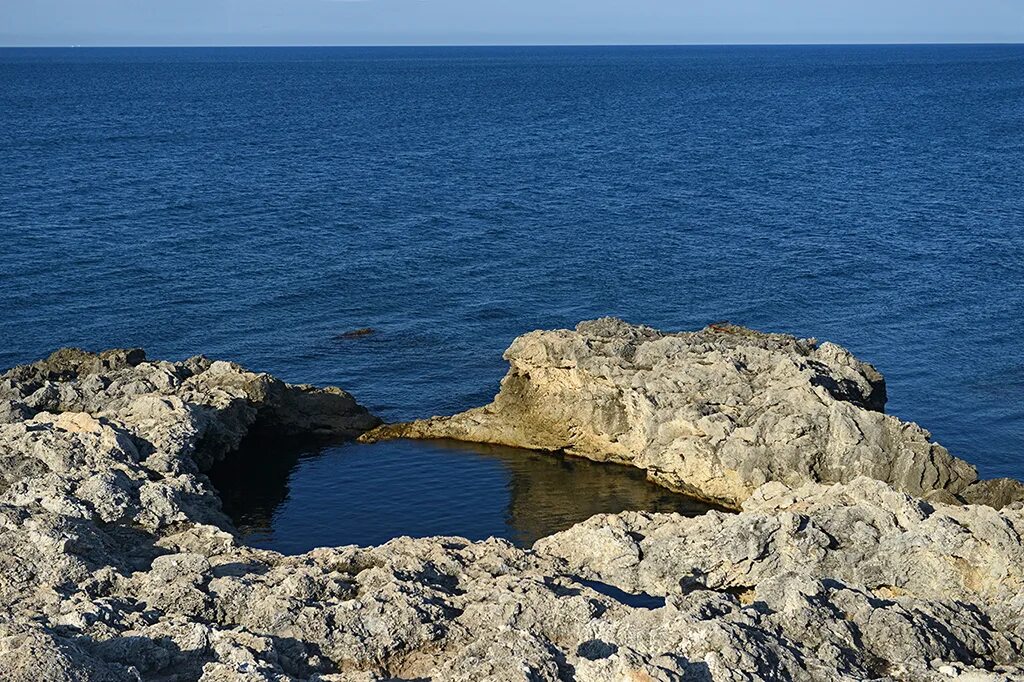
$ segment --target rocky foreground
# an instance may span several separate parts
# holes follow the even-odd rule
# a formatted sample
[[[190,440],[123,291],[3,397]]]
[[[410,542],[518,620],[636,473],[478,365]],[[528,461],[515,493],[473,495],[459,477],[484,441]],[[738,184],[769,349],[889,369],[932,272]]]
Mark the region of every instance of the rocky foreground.
[[[365,437],[451,437],[567,451],[585,457],[631,463],[668,486],[736,507],[740,513],[712,512],[697,518],[635,512],[595,517],[522,551],[501,540],[473,543],[458,538],[398,539],[376,548],[325,548],[295,557],[240,546],[203,471],[234,448],[252,427],[353,438],[379,423],[341,389],[293,386],[229,363],[196,358],[177,363],[146,361],[141,351],[63,352],[0,376],[0,680],[761,680],[1024,680],[1024,505],[1016,481],[977,482],[973,468],[930,441],[926,431],[884,414],[885,386],[879,373],[837,346],[723,326],[677,336],[603,319],[570,331],[536,332],[517,339],[506,355],[512,367],[494,404],[453,417],[379,428]]]

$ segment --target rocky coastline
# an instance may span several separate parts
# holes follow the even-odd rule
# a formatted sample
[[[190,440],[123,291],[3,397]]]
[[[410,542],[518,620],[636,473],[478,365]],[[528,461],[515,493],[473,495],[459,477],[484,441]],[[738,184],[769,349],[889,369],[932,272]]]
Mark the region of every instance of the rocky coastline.
[[[532,680],[1024,680],[1024,486],[1011,480],[979,481],[973,467],[933,442],[925,429],[884,413],[885,383],[880,373],[839,346],[727,325],[674,334],[603,318],[566,330],[532,332],[515,340],[505,355],[511,367],[493,403],[453,416],[385,426],[342,389],[292,385],[232,363],[197,357],[180,362],[151,361],[138,349],[90,353],[69,348],[0,376],[0,680]],[[205,473],[255,427],[340,438],[451,438],[555,451],[640,467],[656,483],[735,509],[696,517],[638,512],[597,516],[522,550],[498,539],[399,538],[380,546],[323,548],[295,557],[243,546]]]

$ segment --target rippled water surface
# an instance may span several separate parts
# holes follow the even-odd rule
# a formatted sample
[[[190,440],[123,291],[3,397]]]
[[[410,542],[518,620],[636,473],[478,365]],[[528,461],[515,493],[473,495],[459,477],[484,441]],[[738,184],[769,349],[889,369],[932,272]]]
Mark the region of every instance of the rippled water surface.
[[[675,512],[690,516],[707,512],[708,506],[650,483],[639,469],[511,448],[442,441],[419,442],[405,441],[330,446],[269,440],[259,433],[244,443],[240,451],[210,472],[226,508],[249,544],[297,554],[319,546],[379,544],[398,536],[454,535],[476,540],[500,536],[524,547],[597,514],[636,510]]]
[[[229,358],[294,381],[340,384],[388,421],[458,411],[490,400],[505,369],[500,353],[520,332],[610,314],[668,329],[690,329],[721,320],[837,341],[878,366],[889,379],[890,412],[922,423],[954,453],[976,462],[984,475],[1024,475],[1024,46],[918,47],[0,50],[0,366],[32,360],[61,345],[144,345],[152,356],[178,358],[197,353]],[[396,532],[448,532],[444,519],[475,512],[510,537],[533,537],[543,525],[518,482],[533,490],[555,464],[421,445],[334,449],[295,461],[285,487],[268,492],[275,533],[316,523],[328,542],[368,542]],[[440,486],[452,466],[472,485]],[[337,335],[366,326],[376,333],[344,339]]]

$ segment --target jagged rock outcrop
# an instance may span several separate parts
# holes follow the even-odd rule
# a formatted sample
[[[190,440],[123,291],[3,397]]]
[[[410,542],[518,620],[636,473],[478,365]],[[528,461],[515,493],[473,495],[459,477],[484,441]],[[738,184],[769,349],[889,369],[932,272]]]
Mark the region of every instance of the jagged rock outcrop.
[[[1018,503],[1003,510],[927,502],[863,476],[835,486],[768,483],[749,496],[741,513],[688,518],[674,514],[629,513],[596,517],[523,550],[499,539],[473,543],[459,538],[399,538],[379,547],[322,548],[297,557],[241,546],[202,471],[264,419],[280,428],[353,435],[376,424],[345,392],[292,386],[228,363],[194,359],[179,363],[150,362],[121,351],[97,355],[68,352],[0,376],[0,398],[10,406],[0,436],[0,680],[153,680],[358,682],[393,679],[548,681],[661,680],[1024,680],[1024,511]]]
[[[886,398],[883,376],[840,346],[778,334],[766,334],[731,325],[714,325],[693,333],[666,333],[609,318],[580,323],[575,330],[535,331],[517,338],[503,356],[511,365],[492,404],[456,415],[382,427],[362,437],[367,440],[395,437],[456,439],[564,452],[589,459],[626,463],[646,470],[651,479],[669,488],[736,508],[761,485],[774,480],[796,487],[809,482],[846,482],[864,474],[917,496],[938,492],[955,497],[977,479],[974,468],[931,441],[929,432],[882,412]]]
[[[967,487],[957,498],[969,504],[981,504],[1000,509],[1015,504],[1024,502],[1024,484],[1017,480],[1008,478],[999,478],[995,479],[980,480]]]

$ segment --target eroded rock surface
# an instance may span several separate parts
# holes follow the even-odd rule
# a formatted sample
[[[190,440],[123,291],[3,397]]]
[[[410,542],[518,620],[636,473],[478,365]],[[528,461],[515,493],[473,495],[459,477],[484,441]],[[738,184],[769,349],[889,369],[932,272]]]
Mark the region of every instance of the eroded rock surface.
[[[500,539],[474,543],[458,538],[399,538],[380,547],[323,548],[295,557],[241,546],[202,470],[232,447],[255,422],[267,419],[284,429],[354,435],[376,422],[342,390],[293,387],[233,365],[198,358],[181,363],[146,362],[138,352],[70,353],[0,376],[0,397],[8,406],[0,436],[0,680],[327,680],[660,680],[1024,680],[1024,510],[929,503],[864,476],[836,486],[765,484],[749,495],[740,514],[710,513],[702,517],[639,513],[598,516],[523,551]]]
[[[669,488],[737,508],[757,487],[772,480],[796,487],[809,482],[846,482],[864,474],[917,496],[940,491],[954,497],[977,479],[975,469],[933,442],[925,429],[882,413],[886,397],[883,376],[840,346],[778,334],[766,334],[731,325],[714,325],[694,333],[666,333],[608,318],[579,324],[575,330],[534,331],[517,338],[503,356],[511,366],[493,403],[461,414],[381,427],[363,438],[450,438],[564,452],[596,460],[626,463],[646,470],[650,478]]]

